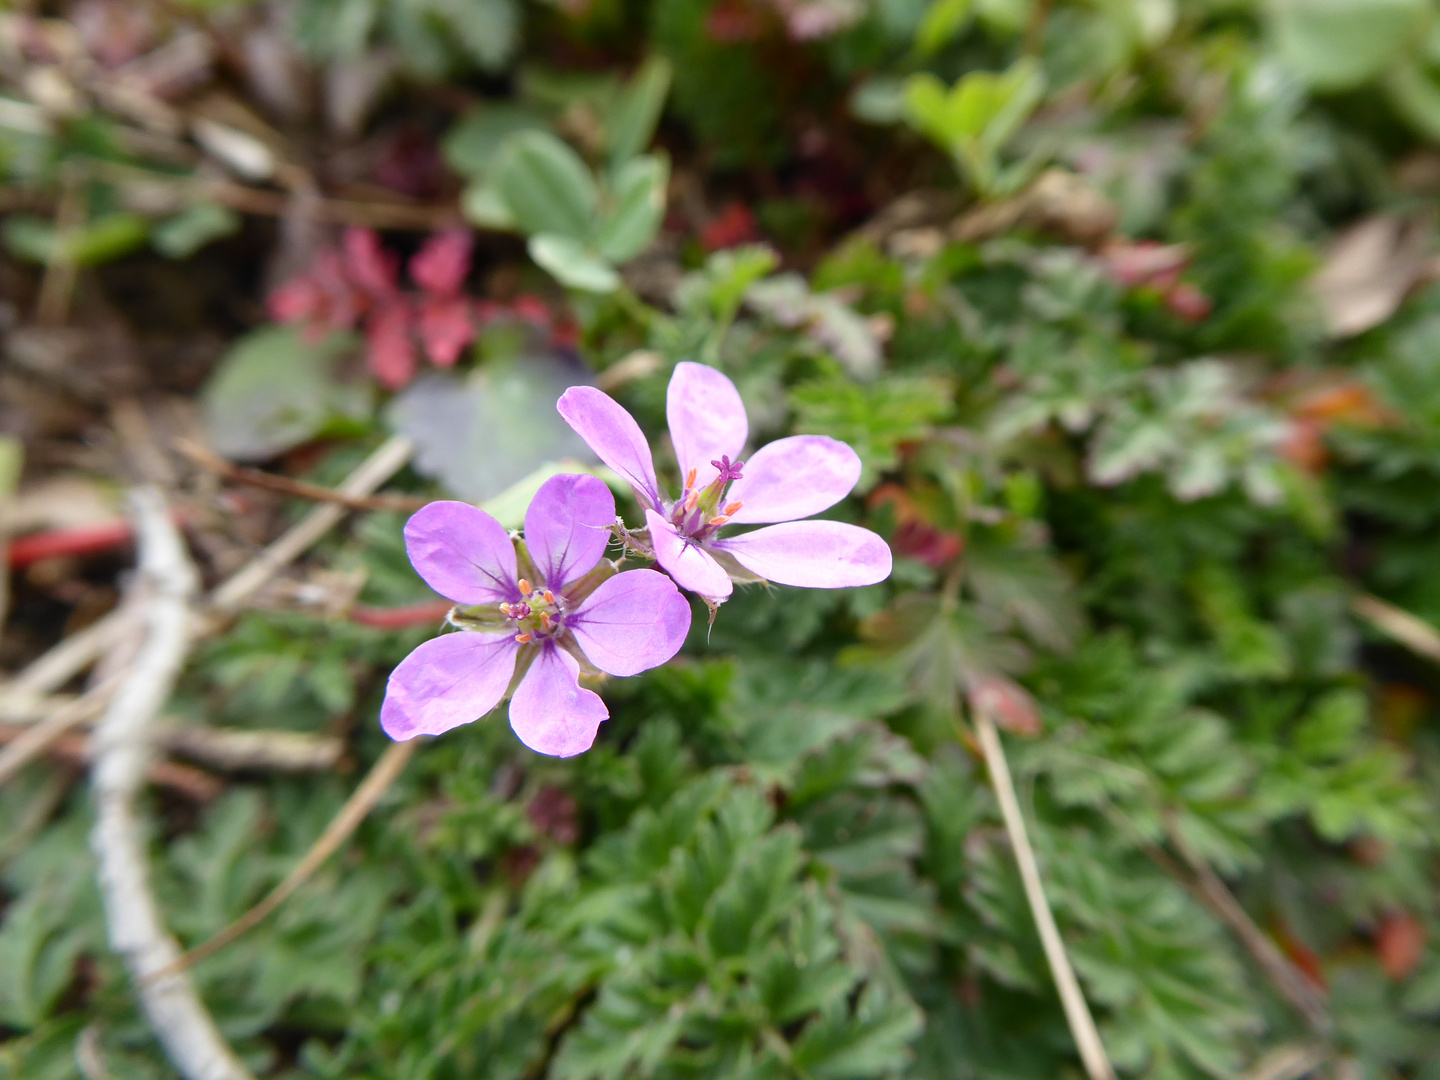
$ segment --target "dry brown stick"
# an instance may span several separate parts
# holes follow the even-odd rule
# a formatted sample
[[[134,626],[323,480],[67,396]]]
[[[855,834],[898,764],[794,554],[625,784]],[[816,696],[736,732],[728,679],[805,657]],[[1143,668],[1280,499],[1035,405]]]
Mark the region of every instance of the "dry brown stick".
[[[256,905],[213,937],[189,950],[155,977],[182,971],[225,947],[252,929],[276,910],[316,872],[320,867],[349,837],[360,824],[398,776],[413,754],[417,744],[413,741],[393,743],[381,756],[341,809],[300,861],[274,889]]]
[[[1281,1047],[1265,1056],[1242,1080],[1297,1080],[1325,1063],[1329,1056],[1325,1048],[1293,1045]]]
[[[129,631],[131,615],[122,608],[111,612],[84,629],[67,636],[0,688],[4,700],[24,699],[51,693],[89,666],[118,639]]]
[[[110,701],[95,734],[95,760],[91,778],[96,820],[90,837],[110,941],[135,985],[142,1009],[172,1064],[185,1080],[253,1080],[221,1035],[187,974],[179,971],[162,975],[180,955],[178,946],[165,930],[149,882],[145,833],[133,806],[151,757],[147,728],[164,705],[186,660],[193,622],[189,606],[198,586],[197,575],[158,488],[138,488],[132,496],[141,573],[148,584],[145,640]]]
[[[1372,626],[1417,654],[1440,664],[1440,632],[1423,620],[1406,611],[1375,596],[1362,593],[1352,597],[1351,606],[1353,611]]]
[[[344,517],[349,508],[337,503],[328,503],[316,507],[303,519],[263,550],[244,567],[214,590],[207,606],[214,613],[227,615],[235,612],[281,569],[298,557]],[[414,449],[412,441],[403,436],[393,435],[377,448],[336,490],[343,495],[370,495],[407,463]]]
[[[281,730],[256,730],[225,728],[188,724],[162,718],[153,728],[153,739],[157,747],[223,770],[257,769],[287,772],[321,771],[334,767],[344,755],[345,741],[336,736]],[[0,742],[14,742],[25,730],[45,721],[60,710],[71,707],[79,698],[71,695],[57,695],[44,698],[0,701]],[[80,726],[90,725],[91,718],[80,720]]]
[[[1312,1031],[1324,1038],[1333,1033],[1333,1024],[1324,998],[1286,958],[1275,943],[1254,922],[1220,877],[1189,843],[1172,812],[1167,811],[1164,815],[1167,838],[1193,876],[1194,889],[1207,907],[1230,928],[1283,997],[1301,1016]]]
[[[51,712],[41,721],[28,728],[0,751],[0,784],[7,782],[27,764],[45,751],[73,728],[99,716],[121,680],[119,676],[114,676],[98,684],[83,694]]]
[[[128,630],[127,615],[116,610],[83,631],[65,638],[0,689],[4,695],[30,696],[51,693],[88,666]],[[233,613],[276,573],[302,553],[342,519],[348,509],[333,503],[319,506],[212,592],[212,606],[225,614]],[[414,445],[401,436],[393,436],[373,452],[336,490],[349,495],[368,495],[384,483],[408,461]]]
[[[87,162],[88,173],[117,184],[133,183],[157,192],[167,189],[174,192],[177,208],[184,203],[198,201],[216,202],[236,211],[262,216],[281,216],[288,210],[292,197],[291,193],[252,187],[229,180],[191,177],[165,177],[151,170],[112,163]],[[464,222],[459,206],[452,204],[433,205],[335,198],[316,195],[314,213],[326,222],[364,226],[372,228],[429,231]]]
[[[976,730],[1002,814],[1002,818],[1019,868],[1026,897],[1073,1037],[1090,1080],[1115,1080],[1115,1076],[1082,990],[1075,975],[1046,897],[997,728],[986,708],[975,708],[973,712]]]
[[[177,439],[173,444],[176,450],[192,462],[228,481],[317,502],[336,503],[353,510],[414,512],[432,501],[426,498],[402,495],[354,495],[335,489],[235,464],[215,454],[202,445],[187,439]]]
[[[224,784],[220,779],[199,768],[166,760],[156,760],[149,765],[146,772],[146,780],[154,785],[168,788],[193,801],[206,802],[215,798],[224,790]],[[52,759],[83,767],[93,762],[93,740],[88,734],[70,733],[55,740],[45,749],[45,753]],[[12,738],[21,730],[13,726],[0,725],[0,743]]]

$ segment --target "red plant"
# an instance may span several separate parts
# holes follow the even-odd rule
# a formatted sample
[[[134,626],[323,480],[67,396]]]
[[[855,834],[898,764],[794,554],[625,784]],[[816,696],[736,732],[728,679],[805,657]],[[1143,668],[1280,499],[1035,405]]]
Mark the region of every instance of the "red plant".
[[[366,339],[368,367],[383,385],[394,390],[408,383],[415,376],[421,351],[437,367],[452,367],[477,333],[479,317],[475,302],[462,292],[470,267],[473,240],[467,229],[450,229],[432,236],[409,262],[409,276],[419,291],[405,291],[399,285],[399,257],[385,249],[375,231],[354,227],[346,230],[339,248],[322,252],[308,270],[270,294],[268,305],[271,316],[278,321],[301,324],[307,336],[317,337],[333,331],[362,327]]]

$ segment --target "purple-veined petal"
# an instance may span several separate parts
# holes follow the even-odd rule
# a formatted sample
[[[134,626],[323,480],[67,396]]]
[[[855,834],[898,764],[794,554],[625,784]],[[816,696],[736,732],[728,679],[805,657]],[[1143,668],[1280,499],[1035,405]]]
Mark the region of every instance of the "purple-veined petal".
[[[579,665],[577,660],[552,643],[545,643],[512,697],[508,712],[512,729],[525,745],[539,753],[559,757],[569,757],[590,749],[601,722],[608,718],[608,710],[599,695],[578,686]]]
[[[607,395],[593,387],[577,386],[568,389],[557,402],[558,412],[605,464],[625,478],[632,486],[641,505],[659,507],[662,503],[648,442],[635,420],[627,411]]]
[[[786,522],[808,517],[827,509],[850,493],[861,475],[861,462],[854,450],[843,442],[825,436],[803,435],[782,439],[768,444],[750,456],[744,463],[743,476],[731,484],[725,496],[726,503],[740,501],[744,505],[729,518],[734,524]]]
[[[812,588],[837,588],[869,585],[884,580],[891,573],[892,555],[886,542],[870,530],[849,524],[822,520],[791,522],[769,526],[749,533],[716,541],[713,547],[729,552],[746,568],[775,583]]]
[[[651,545],[655,552],[657,562],[667,571],[678,585],[707,598],[722,599],[730,596],[733,589],[729,576],[709,554],[697,545],[680,537],[675,527],[654,511],[646,510]]]
[[[413,650],[391,673],[380,715],[382,728],[394,740],[406,740],[418,735],[436,735],[480,718],[499,703],[512,679],[518,647],[511,634],[463,631],[434,638]]]
[[[516,559],[513,545],[505,529],[490,515],[469,504],[455,501],[437,501],[426,505],[410,518],[403,532],[411,563],[423,579],[441,595],[462,604],[494,603],[518,600]]]
[[[590,571],[601,559],[611,535],[609,530],[617,518],[614,499],[606,485],[593,475],[560,474],[547,480],[535,495],[525,515],[525,539],[528,552],[546,587],[558,592],[568,583]]]
[[[692,468],[697,472],[696,488],[705,487],[718,472],[709,462],[728,456],[733,460],[739,457],[748,434],[748,419],[741,399],[731,380],[714,368],[694,362],[682,362],[676,365],[667,390],[667,420],[683,480]]]
[[[675,655],[687,636],[691,621],[691,608],[670,578],[653,570],[639,569],[621,573],[603,582],[569,617],[566,624],[590,662],[610,675],[629,676],[663,664]]]

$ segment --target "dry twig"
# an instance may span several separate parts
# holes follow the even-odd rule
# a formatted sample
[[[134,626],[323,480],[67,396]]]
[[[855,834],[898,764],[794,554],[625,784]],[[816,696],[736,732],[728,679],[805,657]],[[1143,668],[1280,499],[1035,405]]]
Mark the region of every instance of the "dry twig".
[[[304,518],[261,552],[243,568],[214,590],[207,607],[217,614],[227,615],[235,612],[281,569],[298,557],[344,517],[349,508],[337,503],[328,503],[316,507]],[[367,458],[335,491],[346,496],[370,495],[407,463],[413,451],[413,443],[407,437],[396,435],[390,437]]]
[[[1362,593],[1354,596],[1351,602],[1352,610],[1372,626],[1417,654],[1440,664],[1440,632],[1423,620],[1400,608],[1372,595]]]
[[[174,444],[176,450],[197,465],[229,481],[316,502],[336,503],[353,510],[414,512],[432,501],[425,498],[401,495],[357,495],[260,470],[237,465],[217,455],[198,443],[184,439],[177,439]]]
[[[218,613],[233,614],[272,577],[300,555],[343,518],[348,509],[338,504],[327,504],[318,507],[213,591],[210,606]],[[128,630],[128,618],[123,611],[114,611],[89,627],[61,641],[0,689],[6,697],[37,696],[53,692],[88,666]],[[379,447],[335,490],[351,497],[371,494],[407,463],[414,445],[405,437],[393,436]],[[212,628],[203,626],[196,633]]]
[[[1202,900],[1236,935],[1273,984],[1316,1034],[1326,1036],[1332,1032],[1333,1026],[1324,998],[1308,980],[1285,957],[1276,945],[1251,919],[1223,881],[1187,840],[1172,813],[1165,813],[1166,831],[1171,844],[1194,876],[1194,890]]]
[[[1115,1080],[1115,1074],[1107,1056],[1044,893],[1037,862],[1031,846],[998,731],[987,709],[977,708],[973,712],[977,734],[1000,806],[1006,830],[1017,861],[1026,895],[1068,1023],[1090,1080]]]
[[[142,488],[133,493],[133,502],[141,572],[154,590],[148,599],[146,639],[96,729],[92,780],[96,819],[91,840],[110,941],[137,988],[142,1008],[172,1063],[186,1080],[251,1080],[251,1076],[226,1043],[199,998],[191,979],[183,971],[163,974],[179,956],[179,947],[164,929],[149,883],[144,830],[136,816],[134,802],[150,759],[148,726],[164,705],[183,666],[191,637],[190,603],[197,587],[196,573],[158,489]]]
[[[260,902],[216,935],[185,953],[155,977],[181,972],[230,944],[268,917],[299,889],[350,836],[396,779],[413,754],[417,744],[413,741],[393,743],[378,760],[364,779],[307,853],[282,881]]]

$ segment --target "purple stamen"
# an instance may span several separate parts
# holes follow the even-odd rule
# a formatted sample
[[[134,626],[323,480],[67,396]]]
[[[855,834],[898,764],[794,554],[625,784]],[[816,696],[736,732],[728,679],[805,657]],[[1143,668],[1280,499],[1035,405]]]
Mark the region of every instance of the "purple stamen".
[[[728,455],[722,455],[721,460],[713,460],[709,463],[719,471],[718,481],[723,484],[742,478],[743,462],[739,461],[732,463]]]

